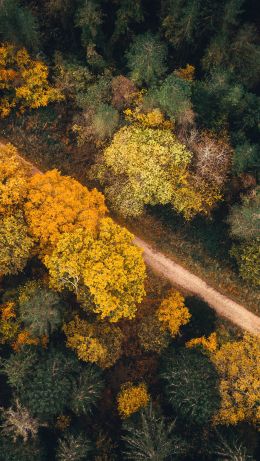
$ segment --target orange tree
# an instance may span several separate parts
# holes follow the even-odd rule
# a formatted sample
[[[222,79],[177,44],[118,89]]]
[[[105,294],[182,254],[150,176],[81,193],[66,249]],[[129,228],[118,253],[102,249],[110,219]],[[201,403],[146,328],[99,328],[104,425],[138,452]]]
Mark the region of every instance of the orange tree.
[[[99,314],[100,318],[115,322],[124,317],[130,319],[135,316],[137,305],[142,301],[144,294],[145,265],[140,250],[133,243],[133,235],[124,228],[114,223],[111,218],[105,218],[100,221],[96,237],[82,229],[77,229],[73,232],[64,234],[59,240],[52,254],[45,256],[44,262],[49,270],[51,286],[61,291],[65,286],[80,296],[82,287],[86,292],[85,308]]]
[[[24,48],[18,49],[15,45],[3,44],[0,48],[0,88],[2,96],[0,98],[0,117],[7,117],[13,109],[18,109],[21,113],[28,109],[34,109],[43,106],[47,106],[50,102],[62,100],[61,92],[48,84],[48,67],[41,61],[32,59]]]
[[[45,251],[52,248],[57,242],[61,234],[72,231],[79,227],[93,232],[99,220],[107,211],[104,201],[104,196],[95,189],[91,191],[74,179],[69,177],[63,176],[56,170],[51,170],[44,174],[37,174],[32,177],[29,184],[29,191],[25,208],[25,215],[32,235],[38,239],[41,247]]]

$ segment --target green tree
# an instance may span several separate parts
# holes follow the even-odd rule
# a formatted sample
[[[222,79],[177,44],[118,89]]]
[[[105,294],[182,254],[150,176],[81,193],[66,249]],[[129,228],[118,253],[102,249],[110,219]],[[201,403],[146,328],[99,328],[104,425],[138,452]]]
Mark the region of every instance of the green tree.
[[[64,309],[59,296],[57,292],[53,291],[48,288],[43,286],[39,283],[33,281],[28,283],[20,290],[19,301],[19,306],[20,318],[24,323],[26,330],[28,330],[32,336],[40,337],[45,335],[48,336],[61,326],[63,317],[62,312]]]
[[[15,442],[9,437],[0,433],[0,461],[45,461],[46,459],[44,451],[38,440],[29,441],[25,444],[20,438]]]
[[[230,253],[236,260],[239,270],[240,275],[243,279],[251,284],[256,286],[260,286],[260,238],[258,238],[246,243],[242,243],[238,245],[234,245],[231,250]]]
[[[81,29],[81,37],[83,45],[85,46],[92,42],[96,41],[100,32],[100,27],[103,22],[103,16],[102,9],[100,4],[100,0],[81,0],[80,2],[81,4],[76,12],[75,19],[75,25]]]
[[[1,363],[1,373],[6,374],[8,384],[21,394],[25,383],[26,383],[27,376],[33,374],[33,370],[36,365],[38,360],[38,356],[36,351],[31,349],[25,346],[20,352],[11,354],[8,359],[2,359],[0,363]]]
[[[260,188],[256,193],[255,197],[244,197],[241,205],[234,205],[231,209],[231,211],[228,218],[228,222],[230,226],[230,232],[232,236],[241,240],[248,240],[252,239],[257,238],[260,232]]]
[[[146,34],[136,36],[129,50],[126,54],[127,60],[127,65],[130,71],[130,78],[135,82],[140,85],[144,83],[148,85],[155,84],[158,80],[158,79],[164,75],[167,69],[166,65],[167,49],[166,45],[160,41],[159,37],[150,33],[144,33]]]
[[[38,48],[40,36],[39,35],[39,27],[38,22],[32,11],[18,0],[2,0],[0,6],[0,36],[3,41],[14,43],[17,45],[24,46],[29,49],[34,51]]]
[[[200,352],[190,349],[181,349],[177,352],[172,352],[164,358],[163,369],[161,376],[164,383],[164,388],[167,399],[177,414],[191,424],[198,425],[202,425],[208,423],[212,418],[219,408],[220,402],[220,398],[218,388],[218,375],[213,365],[207,357]]]
[[[174,429],[174,423],[169,423],[164,417],[157,415],[151,404],[144,409],[131,421],[127,421],[124,426],[125,434],[123,437],[123,441],[125,446],[124,455],[124,459],[135,461],[164,461],[167,459],[182,459],[187,450],[187,445],[182,439],[173,433]]]
[[[77,415],[87,415],[93,412],[94,407],[96,406],[99,399],[101,395],[104,385],[102,378],[101,373],[99,369],[93,365],[86,365],[81,372],[77,380],[73,384],[72,390],[70,398],[70,407],[73,412]]]
[[[58,440],[58,448],[56,454],[56,459],[59,461],[84,461],[88,459],[88,457],[92,450],[91,443],[84,433],[75,435],[70,433],[68,433]]]
[[[25,222],[22,213],[18,211],[13,216],[7,215],[1,218],[0,214],[0,274],[4,275],[15,274],[23,270],[29,258],[31,257],[34,244],[34,240],[29,236],[28,227]]]
[[[100,104],[97,109],[93,118],[93,126],[95,134],[98,139],[103,140],[107,138],[110,138],[118,126],[119,122],[119,114],[117,110],[110,105],[106,104]]]

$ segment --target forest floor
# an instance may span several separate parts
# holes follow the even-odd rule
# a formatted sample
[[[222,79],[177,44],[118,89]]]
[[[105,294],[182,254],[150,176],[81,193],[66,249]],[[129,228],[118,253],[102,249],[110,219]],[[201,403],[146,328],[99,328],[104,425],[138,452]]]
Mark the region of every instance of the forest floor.
[[[154,249],[145,241],[135,236],[135,244],[143,250],[144,259],[146,263],[154,272],[168,280],[171,284],[184,290],[189,293],[197,296],[206,302],[211,307],[215,310],[218,315],[227,319],[237,326],[254,334],[260,334],[260,317],[249,311],[242,305],[237,303],[228,297],[222,294],[215,289],[208,285],[205,281],[175,262],[172,258],[167,257],[162,253]],[[26,164],[30,166],[32,174],[41,173],[39,169],[19,155],[20,159]],[[0,145],[6,143],[6,140],[2,139]]]

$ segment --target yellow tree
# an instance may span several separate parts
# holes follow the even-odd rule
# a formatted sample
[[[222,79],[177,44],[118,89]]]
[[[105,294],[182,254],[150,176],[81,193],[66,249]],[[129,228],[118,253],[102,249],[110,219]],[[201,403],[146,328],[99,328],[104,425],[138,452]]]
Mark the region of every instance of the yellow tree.
[[[260,341],[259,337],[245,334],[242,340],[227,343],[221,346],[219,350],[211,357],[216,367],[220,377],[221,408],[215,419],[217,423],[224,424],[236,424],[242,421],[246,421],[256,423],[260,421],[260,408],[259,404],[260,398],[260,383],[259,379],[260,373]]]
[[[86,307],[99,315],[101,319],[107,319],[111,322],[116,322],[122,318],[134,318],[137,306],[143,299],[144,293],[145,265],[140,251],[133,243],[133,235],[124,228],[114,223],[111,218],[105,218],[100,221],[96,236],[79,228],[75,232],[64,234],[59,240],[52,254],[45,257],[44,262],[49,270],[51,284],[55,289],[62,290],[65,286],[79,295],[82,287],[86,289],[90,300]]]
[[[117,327],[108,323],[91,323],[86,320],[81,319],[79,316],[75,316],[68,324],[65,324],[63,329],[67,338],[67,346],[75,351],[80,359],[87,362],[96,363],[103,368],[106,368],[111,366],[117,361],[121,354],[121,347],[123,336],[121,330]]]
[[[6,213],[13,209],[13,207],[20,207],[25,199],[28,187],[27,186],[29,173],[21,159],[18,157],[16,148],[10,144],[4,145],[0,143],[0,213]]]
[[[32,59],[24,48],[19,49],[13,45],[8,44],[0,46],[0,88],[1,92],[0,103],[0,117],[4,118],[8,116],[12,109],[16,108],[21,112],[28,108],[32,109],[47,105],[53,101],[58,101],[62,99],[60,91],[50,86],[48,82],[48,68],[42,61]]]
[[[167,297],[162,301],[157,311],[157,316],[161,323],[163,329],[167,329],[173,337],[179,333],[181,326],[186,324],[190,321],[191,315],[188,309],[185,305],[184,298],[181,293],[173,289],[169,293]]]
[[[131,383],[125,383],[121,388],[121,390],[117,397],[118,409],[119,414],[123,418],[127,418],[132,414],[138,411],[147,405],[149,401],[150,397],[148,393],[146,385],[142,383],[138,385],[134,385]]]
[[[28,229],[21,212],[17,211],[14,215],[7,215],[1,218],[0,219],[0,275],[4,275],[15,274],[24,269],[28,259],[31,256],[34,243],[33,239],[28,234]]]
[[[41,248],[45,251],[52,248],[57,242],[60,236],[66,232],[71,232],[77,228],[82,228],[90,231],[94,231],[99,220],[106,213],[107,209],[104,202],[104,196],[95,189],[91,191],[74,179],[66,176],[62,176],[57,170],[51,170],[44,174],[37,174],[32,177],[29,183],[29,191],[25,208],[25,214],[31,233],[39,240]]]

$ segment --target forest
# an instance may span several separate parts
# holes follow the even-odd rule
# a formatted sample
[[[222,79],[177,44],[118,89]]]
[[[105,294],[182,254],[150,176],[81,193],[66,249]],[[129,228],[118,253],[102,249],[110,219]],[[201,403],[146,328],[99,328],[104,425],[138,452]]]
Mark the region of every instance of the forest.
[[[0,461],[256,461],[260,459],[260,328],[260,50],[258,1],[249,0],[0,0]],[[200,296],[173,283],[152,269],[136,237],[205,282],[234,305],[242,307],[257,320],[251,329],[218,312]]]

